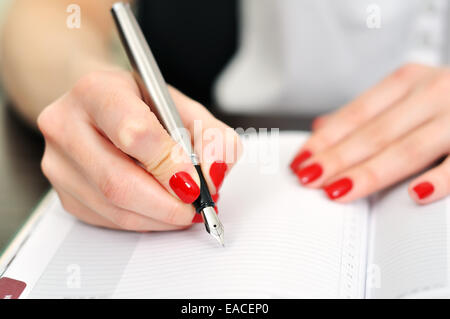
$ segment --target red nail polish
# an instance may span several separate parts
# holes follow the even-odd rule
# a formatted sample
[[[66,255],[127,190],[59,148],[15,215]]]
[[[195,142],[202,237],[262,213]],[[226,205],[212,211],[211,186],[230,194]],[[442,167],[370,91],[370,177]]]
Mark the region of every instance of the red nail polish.
[[[219,214],[219,213],[218,209],[217,204],[214,208],[217,215]]]
[[[343,178],[329,185],[324,187],[324,190],[329,198],[332,200],[339,198],[343,196],[349,192],[352,188],[353,187],[353,183],[351,179],[347,178]]]
[[[203,218],[201,214],[202,213],[195,213],[194,217],[192,221],[192,223],[203,223]]]
[[[310,151],[306,150],[304,150],[297,154],[293,160],[290,165],[291,170],[295,173],[298,169],[299,166],[306,160],[312,156],[312,154]]]
[[[177,196],[184,202],[189,204],[195,201],[200,194],[200,189],[196,183],[188,173],[181,171],[183,172],[178,172],[173,175],[168,183]]]
[[[209,171],[212,181],[216,188],[216,191],[218,191],[222,184],[225,176],[225,172],[227,171],[228,166],[225,162],[219,161],[215,161],[211,166]]]
[[[219,197],[219,193],[215,193],[217,194],[211,195],[211,196],[214,202],[217,203],[217,200],[218,202],[220,195]]]
[[[434,187],[431,183],[427,182],[424,182],[420,183],[413,188],[413,190],[417,195],[419,199],[423,199],[431,195],[434,191]]]
[[[307,184],[317,179],[322,175],[323,171],[322,167],[320,164],[314,163],[296,172],[296,174],[302,184]]]

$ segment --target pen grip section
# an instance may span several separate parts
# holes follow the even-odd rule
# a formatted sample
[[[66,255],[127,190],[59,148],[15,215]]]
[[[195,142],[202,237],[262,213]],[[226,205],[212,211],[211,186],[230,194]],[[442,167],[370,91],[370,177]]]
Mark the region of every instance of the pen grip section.
[[[215,207],[215,204],[212,198],[210,193],[205,179],[202,172],[200,165],[194,165],[195,168],[198,174],[200,181],[200,193],[199,197],[195,200],[193,204],[195,208],[197,213],[201,213],[202,210],[206,207]]]

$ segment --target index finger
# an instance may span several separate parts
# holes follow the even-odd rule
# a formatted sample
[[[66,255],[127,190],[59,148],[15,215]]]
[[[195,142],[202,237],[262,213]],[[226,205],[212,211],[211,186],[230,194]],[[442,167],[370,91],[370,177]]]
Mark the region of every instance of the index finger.
[[[347,136],[356,129],[372,119],[389,107],[400,101],[414,88],[429,75],[433,74],[433,68],[416,64],[409,64],[402,67],[393,73],[376,85],[342,108],[331,114],[327,115],[326,123],[316,130],[308,140],[304,144],[292,163],[292,170],[296,171],[301,167],[303,162],[302,158],[306,159],[311,155],[323,150],[337,143]],[[310,155],[305,158],[305,154]]]

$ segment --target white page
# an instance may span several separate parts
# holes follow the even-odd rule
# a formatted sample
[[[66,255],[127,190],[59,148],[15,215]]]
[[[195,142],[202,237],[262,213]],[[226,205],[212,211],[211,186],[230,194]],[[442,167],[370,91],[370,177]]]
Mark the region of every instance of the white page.
[[[367,293],[367,298],[381,298],[422,297],[433,296],[450,297],[448,289],[449,261],[449,221],[450,207],[448,197],[438,202],[422,206],[416,205],[409,197],[406,183],[381,193],[375,198],[371,214],[371,241],[370,254],[368,260],[368,269],[372,274],[368,276]]]
[[[26,298],[34,288],[34,286],[43,273],[47,273],[47,266],[59,248],[61,244],[76,221],[74,217],[64,212],[55,191],[50,191],[37,209],[46,211],[38,221],[36,226],[13,259],[2,276],[22,281],[26,283],[26,287],[19,298]]]
[[[225,230],[226,247],[221,249],[205,231],[203,225],[197,225],[186,231],[176,233],[154,233],[142,235],[113,297],[204,298],[259,297],[362,297],[365,277],[367,202],[361,201],[351,205],[342,205],[331,202],[319,190],[307,190],[300,185],[287,166],[306,136],[292,133],[281,135],[280,140],[261,137],[258,142],[255,137],[244,144],[246,154],[227,179],[221,191],[221,199],[218,205]]]
[[[102,229],[81,223],[65,212],[55,195],[42,220],[4,275],[27,282],[27,288],[21,297],[44,298],[155,297],[363,297],[365,278],[367,203],[363,201],[350,205],[339,205],[328,200],[319,190],[308,190],[299,186],[295,176],[289,171],[288,164],[307,135],[298,133],[282,133],[279,140],[263,138],[246,142],[246,155],[234,169],[224,183],[219,203],[220,215],[225,227],[226,248],[220,248],[206,232],[203,225],[197,225],[186,231],[143,234]],[[250,155],[255,148],[260,151],[253,159]]]

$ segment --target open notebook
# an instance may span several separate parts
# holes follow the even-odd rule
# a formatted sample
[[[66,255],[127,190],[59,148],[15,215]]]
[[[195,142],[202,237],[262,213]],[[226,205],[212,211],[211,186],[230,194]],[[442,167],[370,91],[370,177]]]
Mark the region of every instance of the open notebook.
[[[225,229],[226,248],[221,248],[205,231],[203,225],[197,225],[186,231],[142,234],[109,230],[92,227],[79,222],[63,211],[55,194],[50,194],[41,206],[46,211],[2,276],[26,282],[26,287],[20,297],[47,298],[143,297],[172,298],[274,298],[311,297],[340,298],[378,298],[450,296],[449,282],[450,266],[450,239],[449,198],[428,206],[418,207],[409,198],[404,184],[381,193],[370,199],[344,205],[331,202],[319,191],[303,189],[288,168],[289,162],[307,135],[299,132],[268,136],[252,136],[244,139],[245,155],[225,181],[218,206]]]

